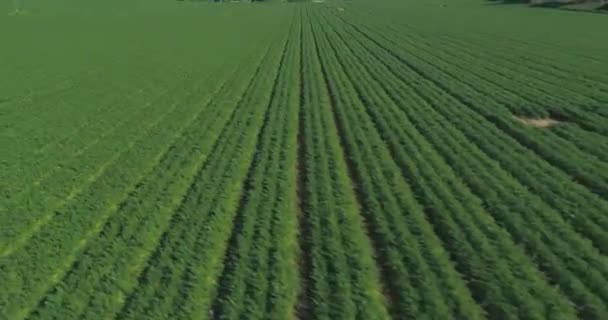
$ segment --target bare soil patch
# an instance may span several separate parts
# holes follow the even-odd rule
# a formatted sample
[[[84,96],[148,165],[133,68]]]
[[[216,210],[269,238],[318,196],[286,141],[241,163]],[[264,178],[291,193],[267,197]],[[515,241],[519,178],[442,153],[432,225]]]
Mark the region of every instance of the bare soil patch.
[[[525,117],[515,116],[514,118],[518,120],[521,123],[528,126],[540,128],[547,128],[558,124],[562,122],[552,118],[529,118]]]

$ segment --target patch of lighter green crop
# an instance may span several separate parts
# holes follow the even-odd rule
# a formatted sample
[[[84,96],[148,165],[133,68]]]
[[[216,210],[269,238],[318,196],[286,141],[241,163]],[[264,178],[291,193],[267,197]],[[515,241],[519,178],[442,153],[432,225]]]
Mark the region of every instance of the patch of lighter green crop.
[[[27,14],[27,11],[21,9],[22,5],[21,0],[13,0],[13,11],[9,13],[9,17],[10,16],[24,15]]]

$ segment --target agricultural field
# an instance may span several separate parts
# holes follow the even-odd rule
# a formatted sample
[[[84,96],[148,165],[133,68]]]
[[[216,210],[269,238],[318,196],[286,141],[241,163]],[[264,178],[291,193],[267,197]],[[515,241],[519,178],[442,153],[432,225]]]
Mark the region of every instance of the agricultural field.
[[[0,3],[0,319],[301,319],[608,319],[608,15],[463,0],[449,1],[341,0],[250,3],[218,3],[163,0],[54,1],[30,0]]]

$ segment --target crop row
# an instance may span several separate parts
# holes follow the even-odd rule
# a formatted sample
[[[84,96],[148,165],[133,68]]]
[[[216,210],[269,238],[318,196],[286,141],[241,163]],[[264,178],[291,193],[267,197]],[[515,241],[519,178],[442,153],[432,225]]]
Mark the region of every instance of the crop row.
[[[104,225],[101,233],[92,240],[84,252],[62,280],[47,296],[33,315],[42,318],[65,315],[67,309],[75,317],[93,317],[97,314],[117,315],[137,284],[138,277],[163,234],[170,231],[177,210],[187,189],[190,198],[192,194],[194,174],[202,168],[208,168],[205,161],[221,142],[218,137],[227,130],[224,126],[227,122],[234,122],[235,115],[241,111],[237,106],[246,103],[239,93],[250,87],[255,78],[247,78],[259,64],[252,60],[247,60],[230,81],[224,84],[210,102],[198,106],[200,111],[198,117],[188,122],[189,126],[168,150],[159,163],[137,186],[119,206],[118,210]]]
[[[514,67],[506,63],[504,59],[489,58],[481,59],[477,57],[471,60],[469,51],[476,52],[461,44],[458,51],[442,43],[433,42],[433,48],[441,48],[445,50],[435,51],[431,56],[433,64],[439,67],[434,61],[440,60],[439,56],[448,56],[442,63],[449,61],[469,62],[466,70],[454,64],[448,69],[442,68],[443,72],[460,80],[471,79],[477,84],[474,88],[502,104],[513,111],[534,116],[551,114],[559,118],[574,121],[592,130],[605,133],[605,127],[603,123],[605,119],[597,102],[584,95],[580,95],[576,92],[569,92],[561,86],[550,85],[546,83],[546,79],[530,78],[530,71],[513,72]],[[399,42],[398,46],[406,50],[414,45],[417,51],[423,51],[419,48],[426,46],[424,38],[411,35],[409,39]],[[386,34],[396,34],[390,40],[394,42],[395,37],[402,38],[396,30],[385,28],[381,33],[384,38]],[[522,79],[527,82],[517,84]],[[415,46],[411,40],[416,40]],[[487,64],[481,61],[488,60]],[[451,54],[443,54],[444,51]],[[424,58],[430,57],[424,54]]]
[[[511,84],[502,88],[504,89],[517,88],[526,91],[532,90],[535,94],[539,94],[545,100],[550,99],[554,96],[562,97],[566,101],[579,102],[583,104],[598,104],[597,99],[604,101],[608,88],[602,80],[591,81],[580,77],[582,69],[574,70],[560,70],[565,64],[557,65],[552,56],[546,57],[541,61],[528,57],[533,51],[530,46],[526,46],[526,55],[519,55],[510,50],[497,50],[495,46],[481,45],[469,39],[465,40],[461,37],[444,35],[432,37],[414,31],[408,42],[414,41],[418,44],[428,43],[434,46],[444,47],[450,51],[435,51],[435,54],[447,54],[461,57],[475,57],[475,60],[464,59],[460,61],[470,68],[483,68],[497,75],[507,76]],[[401,27],[386,25],[387,30],[398,31]],[[491,41],[499,46],[505,45],[501,42]],[[556,104],[561,105],[564,101],[553,100]],[[529,95],[533,99],[538,99],[536,95]],[[487,80],[496,80],[490,76]],[[574,76],[577,81],[571,81]],[[517,85],[518,81],[524,85]],[[551,107],[550,104],[543,107]]]
[[[145,112],[129,117],[124,121],[115,121],[121,124],[107,132],[100,132],[95,138],[89,137],[89,145],[79,150],[61,164],[56,164],[55,168],[48,168],[46,173],[32,185],[23,187],[23,191],[14,195],[0,213],[1,218],[11,223],[3,226],[0,241],[0,255],[4,256],[19,247],[47,221],[53,217],[52,212],[71,202],[74,197],[86,190],[96,179],[107,171],[107,167],[119,160],[122,154],[128,152],[137,140],[145,138],[148,128],[152,128],[162,122],[165,116],[180,106],[173,101],[175,96],[182,97],[186,94],[183,90],[190,87],[181,85],[185,89],[175,89],[181,86],[166,91],[154,101],[144,108]],[[61,148],[52,152],[62,152]],[[87,134],[82,136],[87,139]]]
[[[320,27],[315,29],[321,48],[320,52],[326,71],[328,86],[334,98],[332,102],[338,127],[345,146],[351,169],[370,232],[375,241],[379,262],[383,267],[385,284],[391,292],[391,312],[394,317],[437,318],[463,317],[470,318],[483,318],[483,311],[474,301],[470,292],[425,216],[425,210],[413,196],[414,192],[399,172],[399,159],[395,159],[383,141],[385,132],[376,130],[377,122],[366,112],[366,105],[370,102],[362,90],[370,81],[361,74],[354,75],[350,72],[358,65],[345,65],[343,60],[348,51],[348,46],[336,48],[336,38],[327,30]],[[318,20],[316,26],[326,26],[329,22]]]
[[[97,102],[97,109],[77,112],[69,110],[66,105],[71,104],[78,105],[78,102],[67,102],[74,100],[79,101],[78,97],[72,96],[62,98],[49,97],[47,109],[59,108],[63,111],[54,111],[53,116],[61,119],[68,120],[68,124],[61,124],[61,133],[52,133],[56,129],[49,114],[46,122],[37,123],[30,120],[26,121],[17,119],[2,118],[8,123],[14,124],[15,128],[6,127],[4,133],[7,138],[5,145],[7,153],[6,163],[3,167],[1,177],[7,184],[2,186],[5,198],[11,201],[20,193],[43,176],[52,169],[56,168],[66,159],[65,154],[75,154],[85,147],[90,145],[98,139],[99,133],[117,127],[123,122],[119,120],[137,113],[137,108],[124,107],[139,102],[136,106],[146,106],[142,99],[151,99],[144,89],[137,91],[124,92],[118,88],[106,87],[104,91],[93,93],[83,89],[80,93],[84,96],[89,95],[93,96]],[[38,134],[34,131],[40,128],[47,131]],[[161,95],[154,93],[153,98]],[[23,115],[29,113],[22,110]],[[62,99],[69,99],[63,103]]]
[[[504,160],[506,161],[507,158],[510,157],[518,156],[519,152],[515,152],[512,154],[508,153],[510,154],[505,153]],[[586,201],[577,201],[580,202],[578,205],[585,202]],[[410,75],[415,73],[411,72],[407,73]],[[596,198],[595,200],[596,200],[595,202],[601,203],[603,202],[598,202]],[[470,111],[467,113],[473,114],[475,113],[470,113]],[[523,163],[519,165],[523,165],[526,163]],[[602,208],[601,206],[597,208]],[[589,200],[593,200],[591,199],[586,199]],[[494,127],[493,130],[495,131]],[[520,151],[519,149],[518,151]],[[501,160],[503,160],[502,158]],[[415,79],[415,76],[414,77]],[[523,175],[522,176],[523,178]],[[548,200],[548,197],[547,198]]]
[[[117,209],[125,209],[119,204],[125,197],[125,193],[152,170],[158,161],[171,161],[175,159],[161,160],[165,149],[176,153],[175,148],[170,148],[170,143],[179,137],[183,129],[187,127],[197,128],[196,118],[214,121],[219,119],[208,118],[206,102],[194,88],[199,87],[220,86],[222,82],[217,82],[218,77],[196,81],[184,88],[182,94],[175,97],[176,102],[164,101],[163,105],[170,104],[171,107],[165,117],[156,121],[144,138],[130,142],[131,147],[109,164],[104,172],[79,194],[68,200],[64,206],[48,213],[53,218],[41,228],[25,246],[2,259],[3,276],[7,283],[12,283],[2,300],[2,305],[6,305],[7,314],[17,314],[23,316],[27,311],[26,307],[37,301],[49,289],[49,284],[59,280],[75,259],[75,255],[86,245],[88,239],[101,229],[106,219],[114,214]],[[227,112],[231,96],[239,96],[225,93],[221,101],[213,101],[215,108],[210,110]],[[134,125],[134,129],[141,129],[144,124]],[[170,162],[177,169],[181,168],[178,163]],[[211,80],[216,83],[204,83]],[[199,136],[196,140],[204,140]],[[184,151],[191,150],[185,147]],[[162,165],[157,167],[162,170]]]
[[[366,19],[380,19],[387,25],[405,27],[409,30],[402,34],[407,34],[411,31],[422,33],[429,38],[442,38],[446,37],[457,38],[479,45],[480,49],[493,55],[508,56],[512,58],[520,59],[521,64],[527,64],[550,68],[549,75],[557,69],[576,78],[576,81],[591,81],[597,85],[605,87],[608,79],[604,68],[607,61],[602,53],[604,49],[600,41],[593,41],[591,36],[584,39],[588,42],[582,47],[578,41],[572,41],[570,45],[576,42],[576,46],[566,46],[567,41],[556,41],[555,34],[560,39],[576,38],[577,33],[576,28],[570,28],[566,31],[558,33],[551,26],[551,35],[543,34],[547,25],[540,21],[548,16],[536,15],[534,19],[538,32],[526,32],[531,20],[518,14],[518,24],[511,24],[505,29],[489,27],[484,24],[496,18],[502,18],[502,14],[497,15],[493,10],[488,10],[481,20],[462,21],[459,14],[453,17],[446,15],[444,23],[430,25],[416,16],[411,19],[403,19],[410,11],[398,10],[376,7],[371,10],[363,10],[359,7],[354,10],[348,10],[350,14],[365,14]],[[464,28],[443,28],[451,24],[455,24]],[[583,16],[575,17],[570,18],[585,20]],[[538,37],[539,33],[544,36]]]
[[[573,300],[583,307],[582,314],[598,317],[605,312],[601,302],[605,299],[605,294],[596,281],[602,282],[605,261],[596,251],[579,238],[564,221],[558,218],[542,203],[527,194],[527,190],[518,186],[508,173],[503,171],[495,164],[486,161],[486,166],[492,165],[493,169],[486,180],[481,180],[469,173],[474,172],[478,175],[489,169],[474,165],[487,156],[477,150],[460,134],[463,139],[454,149],[448,147],[447,142],[459,136],[456,131],[432,142],[462,177],[463,181],[482,199],[493,215],[506,214],[502,217],[497,216],[497,221],[501,222],[517,241],[526,241],[528,252],[534,259],[541,269],[550,275],[552,280],[560,284]],[[416,71],[398,67],[404,63],[381,53],[386,49],[351,30],[351,35],[359,36],[360,41],[368,47],[369,56],[376,56],[386,63],[385,68],[395,74],[398,82],[409,82],[408,87],[402,85],[395,101],[410,100],[418,95],[428,98],[415,100],[401,108],[410,113],[414,106],[427,105],[442,109],[443,113],[450,112],[451,121],[440,126],[418,125],[419,130],[429,139],[455,126],[462,130],[468,128],[470,134],[481,139],[479,132],[490,133],[492,127],[484,126],[487,122],[464,117],[462,110],[453,110],[447,107],[458,103],[444,101],[440,90],[433,89],[435,83],[428,81],[422,85]],[[555,245],[547,247],[525,228],[526,224],[534,225],[537,229],[543,229],[547,225],[553,225],[555,229],[544,229],[544,236],[555,241]],[[531,222],[514,223],[518,219],[512,212],[536,212],[533,216],[529,216],[526,220]],[[557,262],[562,256],[580,255],[576,263],[568,260]],[[599,238],[606,235],[592,223],[587,223],[586,228],[595,228],[595,233]],[[521,200],[512,195],[527,199],[528,204],[538,203],[529,207],[521,207]],[[421,117],[432,110],[421,109],[411,117]],[[485,141],[479,144],[480,148],[490,146],[499,141]],[[469,154],[479,155],[463,163],[462,158]],[[477,124],[475,130],[472,123],[457,125],[466,119]],[[515,188],[511,193],[499,192],[503,188]],[[568,242],[561,240],[562,234],[570,234]],[[595,269],[595,275],[586,272],[587,268]],[[468,151],[456,151],[462,148],[472,149]],[[384,84],[388,76],[382,75]],[[551,250],[562,253],[555,255]],[[465,118],[457,122],[458,117]],[[515,166],[508,169],[513,171]],[[495,178],[502,177],[502,181]],[[538,220],[541,216],[544,220]]]
[[[0,241],[2,245],[0,254],[4,256],[19,248],[46,223],[56,215],[56,211],[72,203],[77,202],[76,198],[91,187],[101,176],[113,173],[109,169],[112,165],[116,166],[124,156],[130,153],[140,140],[146,140],[148,131],[163,125],[166,117],[171,114],[177,117],[188,117],[191,113],[182,108],[178,99],[185,97],[192,100],[201,98],[200,93],[191,93],[187,91],[194,87],[207,85],[215,78],[209,77],[197,83],[193,83],[189,86],[179,86],[175,89],[166,92],[140,115],[131,118],[103,139],[88,152],[81,152],[62,165],[62,170],[53,170],[47,178],[37,184],[9,203],[7,209],[0,212],[3,220],[7,222],[2,231]],[[190,112],[195,112],[199,110],[193,108]]]
[[[71,266],[59,283],[50,290],[31,316],[41,318],[65,315],[67,309],[75,317],[99,314],[116,314],[120,309],[125,295],[137,280],[137,274],[155,247],[162,233],[169,224],[172,214],[186,192],[195,174],[204,164],[223,128],[235,111],[239,95],[248,83],[248,79],[235,73],[204,106],[198,105],[201,111],[191,122],[154,168],[120,204],[116,212],[103,225],[99,233],[89,240],[87,246],[79,256],[74,259],[78,262]],[[239,70],[245,74],[253,72],[248,68]]]
[[[383,34],[393,34],[392,40],[400,38],[400,44],[416,45],[423,48],[427,42],[431,48],[442,48],[442,50],[433,50],[433,56],[447,56],[449,61],[458,61],[468,69],[463,72],[458,72],[459,76],[474,76],[483,77],[486,83],[495,83],[500,84],[492,88],[476,87],[476,89],[482,89],[495,98],[498,93],[511,92],[507,105],[512,110],[521,114],[534,115],[546,115],[548,111],[553,115],[576,121],[595,130],[606,130],[602,124],[603,120],[597,119],[597,115],[604,119],[606,112],[601,107],[602,101],[606,101],[608,92],[604,82],[596,82],[588,83],[583,80],[572,81],[573,74],[579,74],[580,70],[576,71],[562,72],[555,74],[556,67],[545,62],[534,61],[511,54],[510,50],[504,50],[502,54],[494,47],[490,50],[487,45],[482,45],[471,46],[471,41],[463,41],[453,36],[432,37],[428,35],[417,35],[418,32],[403,32],[403,27],[399,23],[391,25],[387,24],[383,26]],[[484,69],[483,72],[470,73],[479,69]],[[364,19],[374,18],[365,14]],[[553,55],[545,56],[545,60],[550,59]]]
[[[595,90],[588,90],[571,85],[572,80],[562,75],[553,82],[550,73],[544,70],[540,73],[534,72],[530,66],[518,67],[517,61],[511,61],[502,57],[498,58],[491,56],[478,56],[479,48],[469,48],[466,44],[454,45],[444,42],[431,44],[433,48],[441,48],[445,50],[434,50],[435,57],[445,56],[444,61],[459,61],[468,65],[467,70],[457,66],[452,67],[460,79],[464,76],[474,79],[475,83],[483,82],[485,86],[477,86],[476,89],[483,91],[517,115],[537,117],[544,117],[551,116],[563,120],[575,122],[590,130],[606,133],[603,123],[607,120],[606,112],[601,106],[607,98]],[[421,38],[414,37],[416,49],[429,52],[430,48]]]
[[[536,291],[545,291],[547,296],[539,300],[558,298],[545,282],[539,281],[538,272],[530,268],[530,264],[500,228],[496,226],[479,204],[479,200],[470,194],[432,147],[397,107],[394,102],[404,103],[402,99],[394,99],[395,91],[388,91],[395,82],[387,68],[377,61],[373,62],[370,55],[352,41],[348,44],[353,54],[361,59],[360,63],[350,54],[342,53],[344,69],[355,79],[371,78],[370,81],[354,83],[370,117],[391,150],[392,155],[417,194],[424,207],[427,218],[432,222],[436,232],[455,259],[457,268],[468,278],[471,293],[490,316],[518,317],[517,307],[521,308],[520,315],[530,318],[542,318],[543,307],[532,294]],[[469,318],[481,316],[480,312],[472,309],[459,308],[457,316]],[[502,258],[497,254],[501,252],[512,252],[511,261]],[[488,241],[488,234],[502,240],[497,244]],[[519,277],[514,275],[508,266],[517,265]],[[481,250],[486,258],[481,261],[477,256]],[[376,73],[375,78],[371,76],[372,72]],[[518,279],[525,274],[525,278]]]
[[[303,273],[302,300],[299,311],[302,316],[318,319],[353,318],[370,319],[387,319],[388,315],[379,281],[378,270],[372,258],[372,248],[365,232],[364,226],[349,177],[343,152],[333,118],[331,94],[326,85],[326,76],[318,53],[319,49],[313,30],[313,22],[309,15],[308,9],[303,12],[302,35],[302,49],[301,80],[302,86],[301,111],[301,125],[300,129],[303,167],[300,177],[302,181],[301,198],[303,216],[300,224],[303,255],[301,266],[307,269]]]
[[[86,244],[86,238],[91,236],[116,209],[118,203],[135,183],[144,177],[160,158],[171,142],[185,125],[189,123],[188,119],[200,111],[200,104],[189,104],[190,112],[176,104],[166,115],[150,124],[144,123],[136,128],[148,127],[140,141],[136,139],[130,142],[124,153],[120,153],[94,177],[89,177],[89,184],[79,193],[61,202],[57,207],[43,208],[38,211],[29,211],[24,213],[29,219],[38,218],[33,226],[29,224],[30,229],[23,231],[32,236],[21,243],[22,247],[11,247],[10,254],[2,258],[3,280],[12,284],[1,301],[4,306],[3,310],[17,318],[24,316],[29,306],[37,302],[47,289],[49,282],[57,281],[61,274],[72,262],[77,251]],[[13,228],[23,228],[23,225],[14,224]]]
[[[564,74],[576,75],[577,80],[581,80],[592,87],[602,88],[602,92],[606,93],[606,83],[608,76],[597,67],[606,62],[597,61],[598,55],[591,57],[585,57],[583,52],[579,52],[575,55],[569,52],[563,52],[553,47],[548,47],[541,43],[515,39],[507,36],[504,42],[500,42],[492,41],[495,46],[496,54],[502,54],[509,53],[514,56],[528,59],[529,61],[524,61],[525,64],[535,64],[559,71]],[[468,35],[467,40],[471,43],[475,43],[479,46],[484,42],[489,40],[489,36],[474,36]]]
[[[452,97],[454,102],[472,109],[523,145],[551,163],[571,175],[580,183],[586,186],[601,196],[606,194],[608,178],[604,175],[606,164],[582,152],[575,147],[566,143],[561,143],[558,139],[554,139],[537,130],[526,128],[506,116],[505,107],[486,95],[480,94],[474,87],[483,86],[483,82],[470,82],[466,75],[457,76],[448,74],[445,70],[451,67],[429,55],[425,55],[424,59],[416,55],[415,49],[405,50],[399,45],[394,43],[383,34],[376,33],[364,34],[367,38],[378,45],[391,46],[391,50],[383,52],[392,60],[397,60],[401,65],[405,64],[409,70],[423,75],[427,80],[432,82]],[[379,35],[374,38],[369,38],[373,34]]]
[[[194,179],[188,192],[174,214],[166,231],[161,237],[159,243],[139,275],[137,283],[125,298],[123,307],[118,314],[119,319],[138,319],[142,317],[157,318],[184,318],[207,317],[217,290],[217,282],[223,268],[224,254],[227,249],[239,203],[239,199],[260,134],[268,115],[268,107],[278,70],[276,62],[280,60],[284,51],[285,36],[280,36],[281,43],[273,43],[240,101],[234,114],[220,135],[216,144],[203,168]]]
[[[101,116],[110,116],[114,113],[132,112],[134,108],[129,102],[133,102],[135,106],[145,106],[145,101],[131,99],[146,99],[141,94],[147,91],[158,90],[158,85],[164,82],[168,83],[167,74],[162,70],[158,70],[144,78],[141,74],[134,72],[123,78],[108,84],[100,85],[104,81],[102,76],[113,70],[116,66],[106,68],[92,67],[86,71],[81,70],[66,81],[70,85],[64,85],[66,90],[56,90],[43,95],[32,93],[20,100],[10,104],[10,108],[2,110],[1,117],[6,124],[3,128],[4,132],[20,139],[12,141],[18,143],[14,147],[15,154],[30,157],[22,152],[43,150],[55,145],[64,138],[71,136],[90,125]],[[132,82],[145,84],[140,89],[144,91],[133,90]],[[123,58],[112,60],[119,65],[124,64]],[[28,167],[22,167],[22,174],[30,174]],[[97,103],[83,103],[92,99]],[[19,163],[9,162],[18,166]]]
[[[455,65],[452,69],[461,76],[467,76],[477,82],[484,82],[485,86],[476,88],[482,90],[487,94],[491,94],[494,99],[503,104],[512,112],[518,115],[537,117],[557,116],[562,119],[569,118],[587,125],[588,113],[599,116],[591,110],[597,110],[600,103],[597,99],[603,99],[601,94],[574,86],[569,86],[571,79],[563,76],[553,77],[549,71],[536,72],[529,66],[521,66],[507,58],[488,55],[479,56],[479,48],[471,48],[465,44],[453,45],[449,42],[435,42],[428,44],[420,37],[414,37],[407,41],[407,46],[415,46],[421,53],[433,51],[435,58],[445,61],[459,61],[459,65]],[[438,51],[430,48],[443,48]],[[582,112],[571,112],[578,109]]]
[[[492,54],[486,48],[475,43],[464,41],[460,39],[452,37],[446,37],[438,40],[444,45],[454,48],[459,48],[461,52],[481,60],[486,67],[491,63],[500,62],[500,67],[508,67],[506,68],[500,68],[501,72],[512,75],[516,73],[525,77],[532,77],[537,83],[550,85],[546,89],[552,88],[551,94],[558,94],[562,97],[570,99],[574,96],[585,100],[585,103],[596,103],[605,102],[608,97],[608,87],[604,82],[591,81],[578,77],[579,72],[575,73],[558,69],[546,62],[540,63],[534,60],[523,59],[505,53],[499,50],[493,49]],[[516,82],[519,78],[510,78]],[[577,81],[571,81],[574,76]]]
[[[272,92],[272,96],[264,125],[261,132],[251,167],[246,178],[227,251],[223,270],[218,282],[218,293],[213,305],[212,315],[214,319],[286,319],[292,317],[298,291],[297,253],[298,249],[297,237],[296,194],[296,155],[298,123],[299,83],[298,75],[300,55],[299,20],[295,19],[293,23]]]

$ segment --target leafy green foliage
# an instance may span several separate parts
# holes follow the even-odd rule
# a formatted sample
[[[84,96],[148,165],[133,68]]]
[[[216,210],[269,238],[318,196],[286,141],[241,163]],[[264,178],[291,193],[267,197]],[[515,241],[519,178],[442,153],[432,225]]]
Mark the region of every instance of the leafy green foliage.
[[[491,5],[464,0],[458,3],[382,1],[327,1],[277,2],[252,5],[165,1],[59,2],[28,2],[28,17],[0,16],[0,32],[6,44],[0,53],[0,125],[3,158],[0,162],[0,313],[2,319],[405,319],[608,319],[608,63],[603,16]],[[544,120],[552,126],[534,128],[532,120]]]

